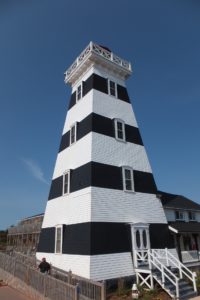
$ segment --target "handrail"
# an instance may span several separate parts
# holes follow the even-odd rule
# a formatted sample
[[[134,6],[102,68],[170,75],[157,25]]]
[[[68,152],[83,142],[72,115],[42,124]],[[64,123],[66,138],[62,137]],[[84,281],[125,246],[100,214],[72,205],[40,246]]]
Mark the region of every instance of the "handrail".
[[[178,280],[179,280],[176,275],[173,274],[165,265],[160,262],[158,258],[153,255],[153,253],[151,253],[151,250],[148,250],[149,260],[150,264],[152,264],[161,272],[162,278],[162,284],[165,283],[165,277],[175,286],[176,290],[176,295],[178,299],[179,296],[179,291]],[[167,271],[170,275],[171,276],[168,276]],[[158,264],[160,264],[160,268],[159,266]],[[174,278],[174,282],[173,280],[172,278]],[[156,263],[157,261],[157,265]]]
[[[194,291],[196,292],[197,290],[195,276],[196,278],[196,273],[191,271],[173,255],[169,252],[167,248],[165,250],[165,258],[167,262],[167,265],[169,265],[169,260],[173,265],[179,269],[180,278],[183,278],[183,274],[190,280],[193,282]],[[156,253],[157,251],[157,249],[152,249],[152,252]],[[186,273],[188,272],[189,274]]]

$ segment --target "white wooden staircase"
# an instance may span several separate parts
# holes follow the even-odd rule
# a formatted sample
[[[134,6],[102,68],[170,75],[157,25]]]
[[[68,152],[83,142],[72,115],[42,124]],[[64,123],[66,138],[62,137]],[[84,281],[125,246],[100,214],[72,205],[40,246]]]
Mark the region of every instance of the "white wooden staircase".
[[[185,300],[189,299],[197,294],[196,281],[196,273],[191,271],[183,264],[173,255],[172,255],[168,249],[150,249],[146,250],[134,250],[134,260],[136,276],[137,280],[137,284],[141,285],[145,285],[149,288],[153,290],[155,281],[169,294],[172,299],[176,299]]]

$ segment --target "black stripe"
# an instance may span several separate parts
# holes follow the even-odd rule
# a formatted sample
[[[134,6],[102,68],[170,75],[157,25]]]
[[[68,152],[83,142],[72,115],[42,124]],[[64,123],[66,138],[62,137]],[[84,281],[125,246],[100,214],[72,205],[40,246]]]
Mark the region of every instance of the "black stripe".
[[[41,229],[39,240],[38,248],[37,251],[40,252],[50,253],[54,253],[55,249],[55,227],[51,227],[49,228]]]
[[[92,74],[87,80],[83,82],[83,96],[84,96],[92,89],[93,89],[97,90],[106,94],[108,94],[108,86],[107,79],[100,76],[96,74]],[[130,103],[130,101],[127,90],[125,87],[118,84],[117,85],[117,95],[120,100]],[[76,90],[71,96],[70,102],[69,105],[68,110],[73,107],[76,103]]]
[[[77,124],[77,141],[79,140],[90,132],[94,132],[115,138],[114,121],[115,120],[93,113],[87,116],[87,117]],[[126,141],[132,143],[140,145],[143,145],[142,139],[138,128],[130,125],[125,124],[125,129]],[[59,151],[60,152],[69,147],[70,132],[68,131],[62,136]]]
[[[112,189],[123,190],[122,169],[121,167],[113,166],[99,163],[95,162],[90,162],[76,169],[71,170],[70,185],[70,192],[74,192],[90,186],[100,187],[105,188]],[[154,174],[150,173],[134,170],[134,175],[135,191],[137,192],[155,194],[157,193],[157,190],[153,175]],[[49,196],[49,200],[53,199],[62,195],[63,187],[63,177],[61,176],[52,180]]]
[[[52,180],[52,181],[49,194],[49,198],[48,198],[49,200],[62,196],[63,190],[63,176],[59,176],[61,177],[58,177]]]
[[[90,223],[84,223],[69,225],[63,225],[63,239],[62,252],[66,254],[87,255],[94,255],[118,253],[128,252],[132,252],[131,234],[130,225],[126,223],[114,223],[94,222]],[[150,240],[152,248],[164,248],[166,247],[173,248],[174,246],[173,240],[169,233],[168,226],[167,224],[150,224]],[[48,252],[54,253],[55,237],[55,228],[43,228],[41,231],[40,240],[38,248],[38,252],[50,253]]]
[[[170,232],[168,226],[168,224],[150,224],[149,230],[150,236],[150,238],[151,248],[158,249],[171,248],[175,248],[173,235]]]

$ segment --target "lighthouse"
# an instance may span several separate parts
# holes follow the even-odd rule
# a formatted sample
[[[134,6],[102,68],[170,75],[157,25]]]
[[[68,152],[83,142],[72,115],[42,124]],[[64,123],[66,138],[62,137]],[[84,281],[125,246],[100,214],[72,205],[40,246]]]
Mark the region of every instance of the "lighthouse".
[[[158,196],[156,184],[134,113],[125,82],[132,73],[131,64],[113,53],[110,49],[90,42],[65,73],[65,82],[71,86],[72,91],[60,144],[57,156],[41,232],[37,255],[38,260],[44,257],[54,266],[62,269],[93,280],[105,280],[134,275],[136,266],[135,255],[136,251],[153,248],[159,249],[174,248],[173,242],[170,237],[166,217],[160,200]]]

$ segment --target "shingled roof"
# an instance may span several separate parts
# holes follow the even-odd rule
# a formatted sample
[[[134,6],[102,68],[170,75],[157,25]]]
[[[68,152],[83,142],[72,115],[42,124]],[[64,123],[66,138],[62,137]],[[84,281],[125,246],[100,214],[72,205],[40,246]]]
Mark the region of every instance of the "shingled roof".
[[[162,204],[163,204],[164,208],[183,209],[190,210],[199,210],[200,212],[200,204],[197,203],[185,197],[184,196],[167,193],[160,191],[158,191],[158,195],[161,200]]]

